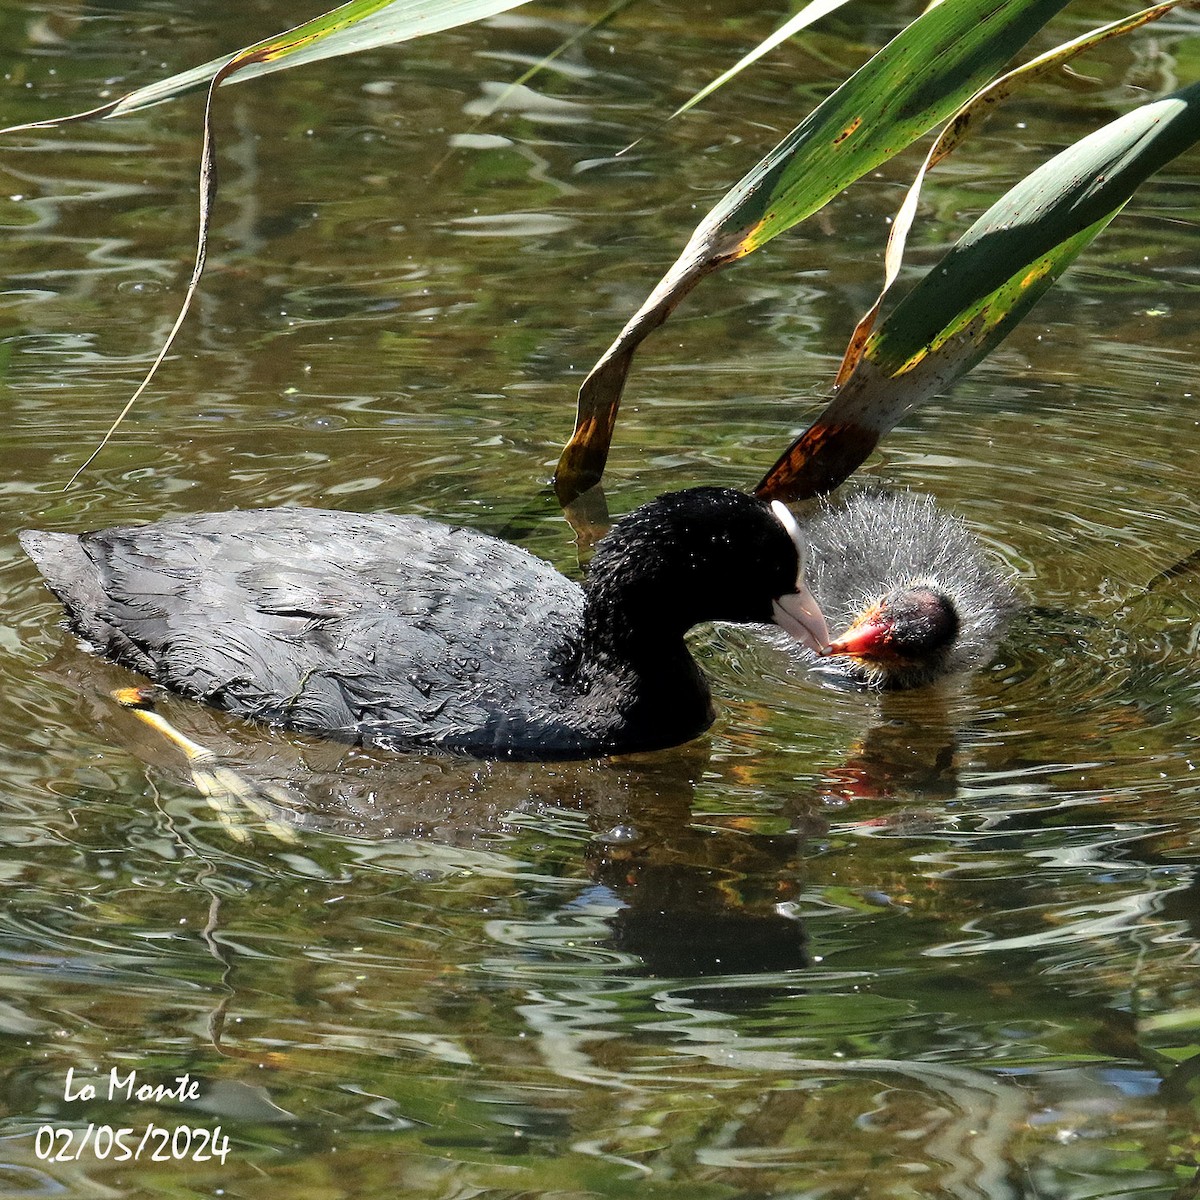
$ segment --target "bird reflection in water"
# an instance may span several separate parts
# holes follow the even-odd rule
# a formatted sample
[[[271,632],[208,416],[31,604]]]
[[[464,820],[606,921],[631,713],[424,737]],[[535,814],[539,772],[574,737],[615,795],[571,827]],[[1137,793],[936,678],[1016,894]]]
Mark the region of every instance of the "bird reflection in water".
[[[504,851],[506,833],[531,821],[578,820],[590,833],[581,855],[588,901],[606,913],[613,949],[635,959],[630,969],[653,976],[743,975],[801,971],[810,964],[804,929],[793,908],[804,887],[805,861],[828,830],[827,813],[854,801],[953,794],[955,745],[947,713],[938,711],[936,700],[884,695],[878,722],[857,742],[853,756],[824,775],[816,788],[780,797],[769,821],[722,816],[696,819],[696,784],[715,768],[707,738],[673,750],[604,760],[542,764],[479,761],[450,755],[393,755],[267,730],[161,694],[150,701],[177,737],[114,702],[112,694],[128,688],[129,675],[72,649],[64,649],[54,665],[57,676],[83,698],[102,727],[156,770],[201,788],[233,836],[296,841],[308,833],[370,841],[404,841],[430,847]],[[915,705],[915,711],[905,720],[897,710]]]
[[[807,839],[824,828],[806,799],[789,803],[770,833],[692,824],[695,785],[710,767],[710,746],[704,739],[673,751],[605,760],[548,764],[485,762],[446,755],[389,755],[252,727],[206,709],[160,696],[161,717],[211,757],[190,764],[180,745],[110,698],[129,677],[74,650],[63,650],[53,672],[81,696],[103,731],[162,774],[195,785],[194,770],[228,829],[261,841],[315,834],[370,840],[404,840],[465,849],[504,849],[504,833],[523,822],[560,814],[582,821],[592,833],[581,857],[591,896],[604,895],[617,948],[644,959],[648,972],[690,973],[795,970],[806,964],[801,926],[780,907],[799,893]],[[222,781],[237,781],[223,796],[214,794]]]

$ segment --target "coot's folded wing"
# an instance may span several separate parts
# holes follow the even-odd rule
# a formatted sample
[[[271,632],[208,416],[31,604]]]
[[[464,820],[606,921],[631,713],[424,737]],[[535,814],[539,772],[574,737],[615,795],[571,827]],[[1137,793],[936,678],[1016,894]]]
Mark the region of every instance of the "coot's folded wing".
[[[201,515],[82,536],[28,534],[24,543],[69,611],[73,627],[103,653],[184,694],[246,717],[370,741],[372,725],[387,721],[387,741],[437,744],[492,721],[497,705],[510,711],[550,703],[544,693],[556,674],[546,663],[568,651],[582,605],[582,591],[540,559],[491,537],[414,518],[281,508]]]

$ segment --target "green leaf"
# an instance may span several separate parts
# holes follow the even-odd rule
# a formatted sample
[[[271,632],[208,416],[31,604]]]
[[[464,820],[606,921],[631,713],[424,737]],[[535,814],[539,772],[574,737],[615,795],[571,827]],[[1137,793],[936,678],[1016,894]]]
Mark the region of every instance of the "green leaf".
[[[1200,84],[1194,84],[1122,116],[1045,163],[993,205],[904,299],[867,341],[863,356],[828,408],[773,466],[755,490],[762,496],[783,499],[805,498],[832,490],[865,460],[880,438],[907,414],[949,386],[1000,343],[1060,274],[1117,214],[1144,180],[1200,140]]]
[[[575,431],[560,459],[554,482],[564,503],[600,481],[625,381],[636,347],[706,275],[747,254],[815,212],[856,179],[893,156],[950,114],[989,79],[1065,4],[1066,0],[948,0],[924,12],[820,105],[733,188],[701,222],[680,257],[595,366],[581,388]]]
[[[833,94],[728,193],[701,224],[709,239],[722,244],[725,255],[742,257],[815,212],[840,191],[942,121],[1009,60],[1065,4],[1063,0],[952,0],[932,8],[910,25]]]
[[[477,21],[520,6],[528,0],[353,0],[346,4],[283,33],[129,93],[108,104],[84,112],[0,130],[4,133],[54,126],[80,120],[119,116],[149,107],[202,88],[221,72],[225,73],[221,82],[234,82],[307,63],[400,42]]]
[[[807,5],[745,55],[736,63],[696,93],[672,113],[669,119],[673,119],[685,113],[702,101],[783,42],[844,5],[849,0],[811,0]]]
[[[954,114],[931,148],[890,228],[885,255],[885,279],[879,295],[854,330],[835,381],[835,387],[840,387],[848,378],[861,357],[886,295],[899,276],[907,236],[915,217],[919,195],[928,172],[947,157],[963,142],[974,125],[1023,84],[1059,69],[1073,58],[1107,40],[1121,36],[1161,18],[1181,6],[1193,7],[1196,0],[1167,0],[1162,3],[1095,29],[1040,55],[989,84],[974,95]]]

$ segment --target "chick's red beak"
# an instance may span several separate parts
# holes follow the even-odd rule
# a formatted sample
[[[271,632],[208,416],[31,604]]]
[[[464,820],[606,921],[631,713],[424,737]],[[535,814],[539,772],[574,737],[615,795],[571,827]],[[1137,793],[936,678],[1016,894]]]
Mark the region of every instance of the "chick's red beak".
[[[890,618],[885,614],[881,605],[875,605],[858,618],[842,636],[832,641],[825,653],[829,656],[842,655],[877,660],[897,658],[893,645],[894,631]]]

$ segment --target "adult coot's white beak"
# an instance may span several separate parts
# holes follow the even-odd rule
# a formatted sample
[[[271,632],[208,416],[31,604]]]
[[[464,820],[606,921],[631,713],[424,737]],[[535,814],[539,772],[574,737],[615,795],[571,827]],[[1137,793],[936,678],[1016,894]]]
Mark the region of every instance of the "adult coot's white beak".
[[[772,604],[773,621],[788,633],[817,654],[824,654],[830,642],[830,635],[823,615],[816,601],[801,578],[795,592],[779,597]]]
[[[831,640],[824,616],[804,580],[804,568],[806,553],[806,544],[795,518],[785,505],[778,501],[773,501],[770,508],[789,534],[797,551],[799,566],[794,592],[776,598],[772,604],[773,621],[788,633],[817,654],[824,654]]]

